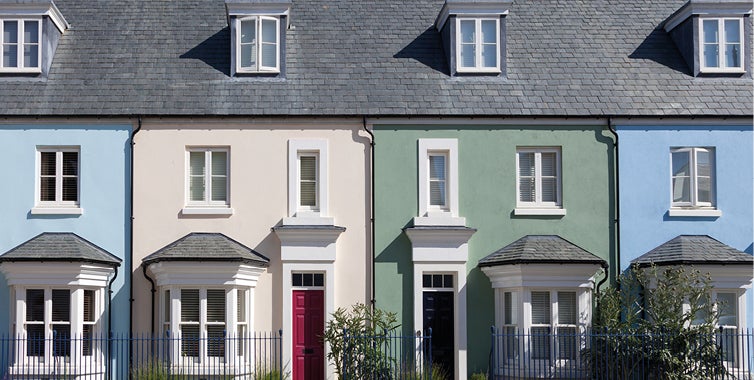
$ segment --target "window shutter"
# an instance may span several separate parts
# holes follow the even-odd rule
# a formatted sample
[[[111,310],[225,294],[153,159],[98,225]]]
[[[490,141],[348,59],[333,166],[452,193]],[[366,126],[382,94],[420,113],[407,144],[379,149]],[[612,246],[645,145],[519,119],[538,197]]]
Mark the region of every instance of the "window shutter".
[[[316,193],[317,183],[317,158],[314,156],[299,156],[300,182],[300,206],[311,206],[313,207],[317,205]]]
[[[45,305],[44,294],[44,289],[26,289],[26,321],[35,321],[44,322],[44,309]]]
[[[200,309],[199,308],[199,289],[181,289],[181,322],[199,322]]]
[[[550,324],[551,318],[550,292],[531,292],[532,324]]]
[[[278,38],[278,19],[262,19],[262,32],[261,30],[262,38],[261,66],[267,68],[277,68],[278,62],[277,52]]]
[[[205,174],[205,156],[204,152],[190,152],[189,167],[189,185],[190,201],[203,201],[205,198],[204,192],[205,192],[204,186]]]
[[[257,40],[256,31],[257,29],[256,24],[257,20],[255,19],[241,20],[241,34],[240,43],[241,49],[240,54],[241,59],[240,60],[242,68],[249,68],[256,69],[257,63],[257,49],[256,44]]]
[[[207,289],[207,322],[225,322],[225,312],[226,308],[225,301],[225,290],[221,289]]]
[[[430,193],[430,205],[439,206],[446,206],[446,172],[447,168],[446,163],[446,155],[430,155],[429,158]]]
[[[227,152],[213,151],[215,152],[211,152],[211,161],[212,201],[227,201]]]
[[[66,289],[52,289],[52,321],[63,321],[67,322],[70,321],[70,290]]]
[[[558,324],[577,324],[577,307],[576,292],[558,292]]]

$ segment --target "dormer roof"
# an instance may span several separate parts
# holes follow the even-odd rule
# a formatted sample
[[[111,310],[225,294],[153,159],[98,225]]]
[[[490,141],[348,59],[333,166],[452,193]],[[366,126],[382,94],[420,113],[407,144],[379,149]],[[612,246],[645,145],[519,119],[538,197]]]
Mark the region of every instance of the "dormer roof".
[[[257,15],[290,16],[290,12],[293,2],[284,0],[226,0],[225,3],[227,18]]]
[[[442,8],[435,21],[435,29],[441,30],[448,18],[452,15],[487,16],[502,16],[508,14],[510,5],[512,4],[512,0],[446,0]]]
[[[48,16],[61,33],[65,32],[70,26],[58,8],[53,1],[35,0],[0,0],[0,17],[7,16]]]
[[[677,26],[690,17],[694,15],[720,16],[749,15],[752,13],[752,0],[688,0],[685,4],[664,22],[663,27],[666,32],[673,30]]]

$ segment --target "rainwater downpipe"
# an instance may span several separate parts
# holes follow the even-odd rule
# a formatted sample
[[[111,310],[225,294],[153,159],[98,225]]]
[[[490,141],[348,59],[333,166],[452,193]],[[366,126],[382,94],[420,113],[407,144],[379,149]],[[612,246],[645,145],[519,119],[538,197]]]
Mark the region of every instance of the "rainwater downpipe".
[[[614,177],[615,183],[615,215],[614,224],[616,240],[615,253],[616,251],[615,257],[617,268],[615,275],[616,281],[616,285],[619,289],[620,284],[617,280],[620,269],[620,228],[619,224],[620,216],[619,189],[619,178],[618,145],[618,135],[612,124],[612,117],[607,117],[607,127],[609,131],[614,137],[614,141],[613,145],[615,150],[615,173]],[[605,275],[603,279],[598,282],[596,286],[596,294],[599,296],[600,293],[600,287],[609,279],[609,264],[608,267],[603,267],[605,271]],[[599,297],[598,297],[598,302],[599,304]]]
[[[108,363],[112,363],[112,358],[113,352],[112,347],[113,337],[113,331],[111,323],[112,315],[111,307],[112,301],[112,293],[113,295],[112,286],[118,275],[118,266],[114,266],[114,274],[112,278],[109,282],[107,288],[108,295],[107,298],[107,303],[106,307],[108,315],[107,314],[108,337]],[[112,373],[109,369],[107,372],[107,380],[111,379]]]
[[[142,127],[142,120],[141,116],[137,116],[137,128],[132,131],[130,138],[130,175],[129,179],[130,191],[130,206],[129,235],[129,252],[128,265],[130,265],[130,271],[133,267],[134,249],[133,247],[134,243],[134,155],[135,137]],[[130,277],[129,284],[129,333],[133,333],[133,313],[134,315],[133,305],[135,300],[133,296],[134,287],[133,282],[133,276]],[[132,363],[133,345],[129,352],[129,363]]]
[[[374,139],[375,141],[374,134],[367,127],[367,120],[366,116],[362,116],[363,129],[370,135],[370,173],[371,177],[370,188],[370,200],[371,204],[370,211],[370,224],[371,266],[371,271],[370,275],[371,281],[371,287],[370,291],[371,297],[370,303],[373,310],[376,306],[376,296],[375,265],[376,258],[375,255],[375,219],[374,215],[375,205],[375,199],[374,195],[375,187],[375,175],[374,168],[375,164],[374,160],[375,154],[374,150],[375,144]]]
[[[150,314],[151,316],[150,333],[150,337],[154,337],[155,315],[155,296],[156,290],[154,281],[147,273],[147,266],[143,264],[141,266],[144,277],[150,282],[151,298],[151,310]]]

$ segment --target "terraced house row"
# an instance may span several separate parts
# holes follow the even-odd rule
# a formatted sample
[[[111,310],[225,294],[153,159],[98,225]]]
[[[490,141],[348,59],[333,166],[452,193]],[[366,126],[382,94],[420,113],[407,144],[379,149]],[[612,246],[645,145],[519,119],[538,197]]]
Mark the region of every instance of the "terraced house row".
[[[591,323],[595,291],[606,288],[633,263],[666,266],[691,265],[712,275],[714,298],[728,302],[724,327],[752,327],[752,254],[754,238],[754,138],[752,116],[752,3],[744,0],[596,0],[592,1],[426,0],[329,1],[325,0],[98,0],[0,0],[0,157],[4,164],[0,199],[0,335],[15,339],[0,359],[0,377],[52,378],[65,361],[68,375],[83,379],[129,377],[110,368],[133,359],[134,348],[115,356],[92,345],[91,336],[169,336],[160,348],[197,378],[211,378],[200,371],[218,359],[229,373],[244,376],[237,363],[254,362],[254,349],[211,341],[263,331],[280,340],[280,359],[293,379],[334,379],[320,334],[334,310],[361,302],[397,313],[403,334],[432,331],[432,357],[458,379],[489,369],[491,326],[530,329],[587,328]],[[554,348],[540,359],[554,366],[562,360]]]

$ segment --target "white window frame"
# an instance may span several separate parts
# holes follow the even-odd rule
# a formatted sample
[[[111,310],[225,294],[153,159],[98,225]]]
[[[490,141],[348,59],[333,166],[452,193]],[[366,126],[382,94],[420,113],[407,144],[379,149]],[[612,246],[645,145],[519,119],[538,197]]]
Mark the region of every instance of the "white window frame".
[[[297,186],[296,185],[298,205],[297,203],[297,210],[302,211],[319,212],[319,207],[320,203],[319,198],[319,184],[320,180],[319,159],[319,151],[298,151],[297,158],[297,180],[296,178]],[[314,205],[302,205],[301,188],[304,181],[301,177],[301,157],[313,157],[315,160],[315,177],[314,181],[315,189],[315,194]]]
[[[332,219],[328,217],[329,208],[328,163],[328,140],[322,139],[289,139],[288,144],[288,218],[285,219],[284,224],[294,224],[307,223],[316,225],[321,224],[333,224]],[[300,169],[299,160],[300,156],[317,156],[317,166],[316,207],[302,206],[300,199]]]
[[[500,17],[456,17],[455,33],[456,65],[456,71],[460,73],[497,73],[501,72],[501,59],[500,55],[501,48],[500,21]],[[482,48],[484,44],[481,39],[481,25],[483,20],[488,20],[495,21],[496,25],[496,63],[495,67],[488,67],[482,66]],[[461,49],[462,44],[461,29],[461,21],[475,21],[475,36],[474,40],[475,50],[475,67],[468,67],[462,66]]]
[[[36,148],[35,179],[35,207],[31,209],[31,214],[82,214],[84,210],[80,209],[82,176],[81,169],[82,156],[80,147],[74,146],[55,147],[53,146],[40,146]],[[41,201],[41,153],[56,153],[55,166],[56,164],[55,185],[55,201]],[[77,154],[77,188],[76,201],[63,201],[63,152],[72,152]]]
[[[182,212],[184,214],[217,214],[221,215],[232,214],[233,210],[230,206],[231,184],[231,159],[229,147],[187,147],[185,155],[186,168],[185,169],[185,193],[186,205]],[[212,176],[211,170],[212,166],[212,152],[222,152],[226,153],[226,190],[225,201],[213,201],[211,184]],[[205,161],[204,186],[204,200],[200,201],[195,201],[191,200],[190,186],[191,174],[190,175],[191,165],[190,159],[191,153],[203,152]]]
[[[236,37],[236,72],[241,73],[279,73],[281,60],[280,53],[281,40],[280,29],[280,16],[274,16],[256,15],[237,18]],[[241,56],[241,38],[242,22],[254,20],[256,27],[256,45],[257,61],[255,67],[242,67]],[[275,21],[276,39],[276,66],[262,66],[263,59],[262,50],[262,23],[264,20]]]
[[[170,341],[172,354],[171,359],[171,365],[188,368],[201,368],[205,365],[210,366],[216,366],[219,362],[228,365],[252,365],[253,354],[247,340],[242,338],[248,338],[253,331],[253,325],[252,302],[253,292],[251,288],[243,286],[216,286],[190,285],[186,284],[178,286],[164,286],[160,288],[160,320],[161,336],[175,338]],[[181,291],[185,290],[199,290],[199,321],[191,322],[181,322]],[[225,319],[223,323],[207,321],[208,290],[221,290],[225,292]],[[199,349],[198,356],[183,356],[182,351],[182,337],[181,329],[182,325],[195,325],[199,327]],[[208,356],[208,327],[224,325],[226,333],[223,356]],[[244,309],[245,321],[238,321],[238,302],[239,292],[243,292],[245,299]]]
[[[716,205],[716,153],[714,147],[679,147],[670,149],[670,193],[671,209],[680,209],[697,208],[714,210]],[[691,198],[689,202],[673,202],[673,153],[689,152],[689,182]],[[697,152],[706,152],[710,153],[710,180],[711,184],[710,193],[710,202],[699,202],[698,197]]]
[[[0,18],[0,72],[6,73],[37,73],[41,72],[43,36],[42,31],[42,17],[24,17],[22,18]],[[4,34],[5,22],[18,22],[18,42],[14,44],[17,46],[17,66],[11,67],[7,67],[3,66],[4,62],[4,50],[3,48],[6,44],[4,40]],[[29,45],[24,39],[26,21],[36,21],[38,26],[37,58],[36,67],[25,67],[23,58],[24,52],[24,46]]]
[[[744,61],[747,55],[745,52],[746,35],[744,34],[743,21],[743,17],[700,17],[698,30],[700,71],[704,73],[741,73],[745,72],[744,65]],[[725,66],[725,47],[727,38],[724,25],[726,20],[733,20],[737,21],[739,26],[740,46],[739,54],[740,58],[739,66],[735,67]],[[708,67],[704,58],[704,31],[703,22],[712,20],[717,21],[718,30],[718,42],[717,40],[718,51],[717,60],[718,66],[714,67]]]
[[[428,195],[428,210],[448,212],[449,208],[448,179],[449,175],[449,151],[438,151],[432,150],[427,152],[427,165],[429,165],[428,174],[428,191],[430,192]],[[444,161],[443,179],[433,178],[431,172],[431,161],[432,157],[443,157]],[[432,204],[431,190],[433,182],[442,182],[444,186],[444,196],[442,200],[442,204]]]
[[[459,186],[458,175],[458,140],[454,138],[418,139],[418,153],[417,157],[418,173],[418,216],[414,220],[414,225],[432,225],[461,226],[465,225],[465,219],[459,216],[458,190]],[[446,176],[445,183],[446,199],[445,206],[434,206],[430,204],[430,163],[429,156],[443,153],[446,157]]]
[[[566,211],[562,206],[562,156],[560,147],[520,147],[516,149],[515,166],[516,174],[515,189],[516,199],[516,208],[513,215],[565,215]],[[519,155],[522,153],[533,153],[535,164],[535,201],[531,202],[527,202],[521,201],[520,186],[521,181]],[[555,202],[545,202],[541,200],[542,194],[542,186],[541,157],[542,153],[554,153],[556,158],[556,192],[557,194]]]
[[[102,318],[104,311],[104,290],[99,288],[57,285],[16,285],[15,290],[15,305],[10,310],[16,314],[12,317],[15,327],[15,334],[24,338],[17,345],[17,356],[22,357],[16,365],[22,374],[24,370],[21,366],[31,369],[50,366],[63,358],[66,365],[77,366],[91,366],[95,364],[102,364],[104,352],[97,350],[97,339],[103,334]],[[26,295],[27,290],[42,290],[44,294],[44,321],[31,323],[44,326],[44,356],[27,356],[27,347],[29,343],[26,338],[28,333],[26,317],[27,302]],[[52,321],[52,290],[68,290],[70,294],[70,314],[69,321],[63,322]],[[70,326],[70,339],[69,356],[53,356],[52,327],[61,324],[66,324]],[[85,321],[84,310],[85,290],[94,291],[94,322]],[[91,353],[84,356],[83,336],[85,324],[91,326]]]

